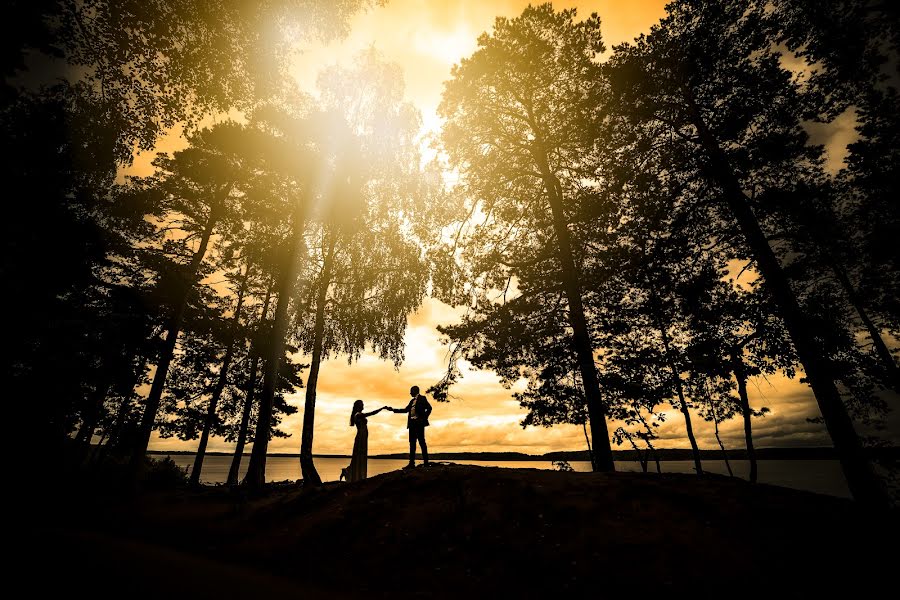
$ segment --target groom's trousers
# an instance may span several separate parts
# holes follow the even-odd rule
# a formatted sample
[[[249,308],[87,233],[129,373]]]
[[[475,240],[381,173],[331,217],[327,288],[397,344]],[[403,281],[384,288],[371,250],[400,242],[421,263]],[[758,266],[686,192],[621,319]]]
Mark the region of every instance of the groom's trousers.
[[[410,464],[415,462],[416,445],[417,441],[421,449],[424,463],[428,463],[427,444],[425,438],[425,426],[411,423],[409,427],[410,459]]]

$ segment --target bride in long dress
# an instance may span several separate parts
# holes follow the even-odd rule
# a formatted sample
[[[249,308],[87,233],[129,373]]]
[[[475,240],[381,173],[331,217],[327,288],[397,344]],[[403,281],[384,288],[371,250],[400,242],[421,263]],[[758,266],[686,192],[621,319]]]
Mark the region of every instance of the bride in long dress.
[[[350,466],[346,468],[345,473],[348,481],[352,482],[366,479],[367,473],[368,432],[367,423],[367,418],[380,412],[387,407],[382,407],[374,411],[367,413],[363,413],[364,407],[363,401],[358,399],[354,403],[350,419],[350,426],[356,426],[357,432],[354,443]]]

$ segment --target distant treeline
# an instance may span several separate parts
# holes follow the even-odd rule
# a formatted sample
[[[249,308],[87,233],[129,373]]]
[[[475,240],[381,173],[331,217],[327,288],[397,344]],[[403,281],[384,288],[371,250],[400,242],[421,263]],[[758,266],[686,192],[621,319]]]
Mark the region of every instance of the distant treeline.
[[[431,458],[435,460],[525,461],[591,461],[588,451],[558,451],[537,455],[515,452],[462,452],[432,453]],[[802,447],[800,448],[762,448],[756,450],[756,458],[760,460],[838,460],[838,455],[833,447]],[[659,461],[670,461],[693,460],[692,449],[657,449]],[[900,447],[870,448],[869,453],[871,458],[900,460]],[[634,450],[614,450],[613,454],[615,461],[638,461],[643,458]],[[745,449],[727,450],[727,457],[731,460],[748,460],[748,455]],[[704,460],[721,460],[723,453],[718,450],[700,450],[701,456]],[[149,451],[150,455],[194,455],[194,451]],[[377,459],[405,459],[409,456],[404,453],[392,453],[371,456]],[[271,453],[270,457],[300,458],[298,453]],[[347,455],[338,455],[334,454],[322,455],[316,454],[315,458],[351,458]],[[207,456],[232,456],[231,452],[207,452]]]

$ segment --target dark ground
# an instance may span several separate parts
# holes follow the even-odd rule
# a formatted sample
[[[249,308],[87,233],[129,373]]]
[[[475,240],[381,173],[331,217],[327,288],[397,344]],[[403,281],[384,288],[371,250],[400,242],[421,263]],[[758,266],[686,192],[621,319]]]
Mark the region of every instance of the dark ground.
[[[598,474],[444,465],[381,475],[357,484],[332,484],[308,490],[296,485],[276,485],[256,496],[218,486],[197,491],[156,492],[129,499],[82,491],[51,498],[26,550],[42,559],[29,562],[37,589],[44,593],[73,590],[88,583],[88,597],[264,598],[271,597],[499,598],[698,597],[832,597],[843,591],[859,596],[879,589],[890,598],[897,590],[897,518],[865,513],[846,500],[715,476],[628,473]]]

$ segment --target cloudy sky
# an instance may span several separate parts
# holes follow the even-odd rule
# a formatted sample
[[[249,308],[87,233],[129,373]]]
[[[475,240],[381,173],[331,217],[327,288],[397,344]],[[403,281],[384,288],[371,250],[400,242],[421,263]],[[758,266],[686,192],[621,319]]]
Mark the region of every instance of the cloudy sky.
[[[306,89],[313,89],[317,71],[336,62],[349,65],[359,51],[373,47],[404,70],[408,100],[420,108],[426,128],[434,132],[440,125],[436,112],[444,80],[448,79],[452,65],[475,50],[477,35],[491,29],[495,16],[516,17],[529,2],[518,0],[390,0],[388,5],[354,17],[348,39],[303,51],[291,72]],[[406,360],[399,370],[368,354],[352,366],[339,359],[323,363],[319,381],[316,417],[315,452],[321,454],[350,454],[355,431],[347,425],[353,399],[364,399],[367,409],[405,405],[411,384],[425,389],[440,378],[446,365],[446,348],[441,345],[435,326],[452,322],[458,317],[452,308],[427,298],[420,310],[410,317],[406,340]],[[464,378],[452,391],[454,401],[435,405],[428,436],[431,451],[521,451],[535,454],[555,450],[585,449],[581,427],[522,428],[519,424],[525,414],[511,397],[513,390],[504,389],[492,373],[471,371],[463,364]],[[823,426],[806,422],[819,414],[808,386],[780,377],[750,382],[751,404],[756,408],[768,406],[772,412],[754,423],[757,447],[828,445]],[[664,0],[603,0],[580,2],[554,2],[557,8],[576,6],[581,16],[600,13],[607,47],[628,40],[648,30],[664,13]],[[370,419],[369,454],[407,451],[405,415],[382,413]],[[831,126],[810,131],[818,141],[829,144],[829,166],[838,169],[853,132],[853,115],[846,115]],[[286,419],[281,427],[294,436],[271,441],[270,452],[299,452],[302,411]],[[660,447],[685,447],[684,423],[679,412],[671,409],[661,432]],[[722,437],[728,447],[743,447],[742,424],[736,420],[723,426]],[[712,427],[695,416],[694,425],[701,447],[716,448]],[[153,438],[150,449],[194,450],[196,443]],[[170,150],[181,146],[177,130],[160,146]],[[210,441],[209,451],[228,451],[231,445],[215,438]],[[137,159],[133,172],[138,173],[148,168],[151,155]],[[302,408],[302,390],[288,398],[291,403]]]

